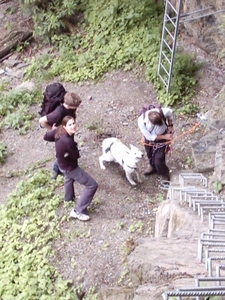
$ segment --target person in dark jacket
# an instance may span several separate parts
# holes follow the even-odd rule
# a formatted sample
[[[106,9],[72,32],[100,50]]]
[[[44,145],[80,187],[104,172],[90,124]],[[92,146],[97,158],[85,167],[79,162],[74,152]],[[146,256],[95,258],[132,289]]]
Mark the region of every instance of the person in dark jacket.
[[[65,193],[64,200],[69,201],[74,200],[75,196],[74,191],[74,180],[81,184],[85,186],[85,188],[81,194],[78,200],[77,204],[70,214],[71,217],[76,218],[82,221],[86,221],[90,219],[87,209],[91,202],[97,190],[98,186],[97,182],[87,173],[82,169],[78,166],[78,160],[80,157],[79,151],[77,147],[77,144],[74,140],[74,136],[76,129],[76,125],[75,120],[72,116],[67,116],[63,118],[60,126],[52,131],[48,131],[44,136],[44,140],[51,142],[55,142],[56,156],[60,170],[64,175],[64,185]]]
[[[54,111],[40,118],[39,121],[41,127],[45,127],[46,129],[50,130],[54,129],[60,125],[64,117],[69,115],[75,118],[76,118],[76,112],[82,101],[80,97],[75,93],[71,93],[67,92],[64,97],[64,103],[56,108]],[[53,173],[52,178],[56,180],[59,174],[60,175],[61,174],[60,170],[59,170],[57,161],[56,161],[53,166]]]

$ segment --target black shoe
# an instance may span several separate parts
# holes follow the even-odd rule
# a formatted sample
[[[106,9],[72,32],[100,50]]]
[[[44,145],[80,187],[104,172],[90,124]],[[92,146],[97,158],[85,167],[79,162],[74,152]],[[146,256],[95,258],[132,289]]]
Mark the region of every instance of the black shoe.
[[[161,180],[163,181],[160,181],[159,187],[163,189],[168,190],[170,185],[170,182],[168,181]]]

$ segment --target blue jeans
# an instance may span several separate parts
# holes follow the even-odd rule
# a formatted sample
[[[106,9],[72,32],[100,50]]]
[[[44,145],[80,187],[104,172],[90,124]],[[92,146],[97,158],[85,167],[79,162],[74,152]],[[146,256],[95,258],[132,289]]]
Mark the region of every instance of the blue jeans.
[[[54,171],[59,174],[63,174],[62,173],[59,168],[57,159],[54,163],[53,168]]]

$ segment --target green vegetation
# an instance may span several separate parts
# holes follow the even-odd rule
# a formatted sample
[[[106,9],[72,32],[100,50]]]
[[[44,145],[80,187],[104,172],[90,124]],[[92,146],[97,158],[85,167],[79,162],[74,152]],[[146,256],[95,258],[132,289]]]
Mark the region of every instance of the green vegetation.
[[[223,189],[224,185],[224,183],[220,181],[215,181],[212,186],[213,186],[213,188],[216,193],[220,193]]]
[[[6,162],[7,154],[7,146],[4,144],[0,142],[0,165],[4,164],[5,160]]]
[[[142,232],[144,229],[144,223],[140,220],[138,221],[134,224],[130,225],[129,229],[127,230],[131,233],[138,232]]]
[[[42,96],[40,90],[29,91],[24,89],[15,89],[10,92],[3,92],[1,96],[0,111],[0,118],[4,117],[0,123],[0,128],[4,127],[9,128],[18,129],[20,134],[26,134],[30,127],[32,119],[36,116],[36,113],[30,113],[30,106],[33,104],[38,103],[42,100]]]
[[[193,166],[193,158],[190,156],[189,155],[186,159],[186,164],[188,168],[192,168]]]
[[[38,173],[19,183],[15,191],[11,194],[7,200],[7,204],[2,207],[0,211],[1,222],[0,224],[1,238],[0,242],[1,256],[0,278],[1,284],[0,299],[16,299],[20,300],[35,299],[39,300],[58,299],[72,300],[76,299],[75,292],[72,287],[72,282],[63,279],[55,268],[51,265],[49,261],[54,255],[51,245],[53,240],[60,237],[60,224],[66,221],[66,217],[57,216],[56,211],[61,199],[54,192],[54,186],[48,172],[44,171],[39,171]]]
[[[157,71],[161,38],[161,29],[164,11],[163,2],[157,3],[153,0],[133,1],[127,0],[119,1],[111,0],[107,2],[100,0],[91,1],[85,0],[71,1],[56,1],[47,3],[40,1],[20,1],[26,9],[34,16],[35,28],[35,35],[45,37],[51,44],[52,48],[48,54],[44,54],[32,59],[30,67],[26,71],[27,78],[34,77],[40,80],[45,80],[59,76],[61,81],[81,82],[88,80],[99,80],[106,72],[117,69],[130,70],[135,68],[138,75],[144,71],[146,79],[154,84],[155,88],[158,92],[160,103],[171,106],[180,105],[180,111],[187,113],[192,112],[197,108],[190,101],[194,94],[198,79],[196,75],[201,65],[195,63],[194,58],[180,51],[176,55],[171,92],[168,96],[163,84],[157,75]]]
[[[102,135],[104,134],[104,130],[101,126],[99,121],[99,125],[98,123],[95,123],[87,124],[87,129],[91,131],[93,131],[97,134],[95,135]]]

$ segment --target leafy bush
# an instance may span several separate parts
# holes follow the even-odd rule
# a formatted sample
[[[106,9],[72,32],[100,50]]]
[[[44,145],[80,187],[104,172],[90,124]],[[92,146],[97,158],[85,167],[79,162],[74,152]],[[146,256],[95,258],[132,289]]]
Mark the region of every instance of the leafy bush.
[[[20,134],[26,134],[26,133],[29,129],[30,128],[32,119],[34,118],[36,114],[29,114],[29,110],[26,105],[20,105],[16,111],[10,114],[7,114],[6,118],[4,120],[4,125],[8,128],[18,129]]]
[[[0,165],[4,164],[5,161],[7,156],[7,146],[4,144],[0,142]]]
[[[42,98],[42,95],[39,89],[32,92],[25,90],[20,89],[16,89],[7,93],[3,93],[0,105],[0,117],[4,117],[1,123],[1,127],[5,126],[9,128],[19,129],[19,134],[25,134],[30,127],[32,118],[36,115],[29,113],[29,109],[32,104],[35,104],[40,102]]]
[[[21,0],[19,1],[23,8],[26,14],[32,14],[35,25],[34,36],[40,36],[44,38],[51,39],[52,34],[59,34],[63,30],[67,29],[67,24],[70,17],[74,15],[81,10],[81,5],[82,1],[66,0],[68,1],[54,0],[56,1],[28,0]]]

